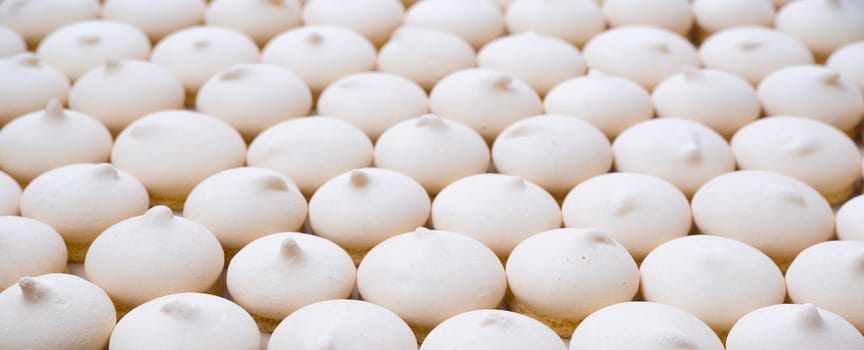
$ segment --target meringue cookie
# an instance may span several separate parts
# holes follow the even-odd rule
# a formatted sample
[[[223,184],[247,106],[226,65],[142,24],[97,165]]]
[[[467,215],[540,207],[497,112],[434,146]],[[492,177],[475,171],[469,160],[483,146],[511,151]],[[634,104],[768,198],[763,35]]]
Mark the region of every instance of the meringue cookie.
[[[20,278],[27,276],[35,276],[49,273],[62,272],[66,271],[67,255],[62,236],[49,226],[34,219],[14,216],[0,216],[0,258],[0,290],[13,286]]]
[[[778,30],[797,38],[806,44],[820,60],[827,58],[832,52],[841,47],[856,41],[864,40],[864,7],[856,1],[842,0],[803,0],[792,2],[780,8],[775,19],[775,25]]]
[[[85,163],[62,166],[46,172],[33,180],[25,189],[21,197],[21,216],[35,219],[49,225],[62,235],[68,249],[68,259],[73,262],[83,262],[89,245],[98,235],[116,223],[131,217],[144,214],[149,207],[149,196],[143,184],[129,174],[106,163],[96,164]]]
[[[274,169],[294,180],[302,192],[309,198],[324,183],[331,178],[348,170],[370,166],[372,162],[373,146],[370,140],[363,132],[347,122],[333,117],[316,116],[307,118],[299,118],[279,123],[265,130],[250,144],[248,154],[248,165]]]
[[[110,299],[99,287],[77,276],[67,274],[54,273],[33,277],[22,277],[17,284],[7,288],[0,295],[0,323],[5,324],[0,330],[0,339],[3,339],[3,347],[9,349],[58,349],[81,350],[101,349],[105,347],[116,323],[116,314]]]
[[[602,231],[626,248],[637,261],[641,261],[651,250],[664,242],[687,235],[690,231],[692,219],[688,200],[681,191],[670,183],[656,177],[633,173],[611,173],[591,178],[573,188],[565,198],[562,205],[562,214],[565,227],[593,227]]]
[[[661,28],[675,32],[683,36],[688,34],[693,22],[693,17],[690,0],[656,0],[652,1],[632,0],[603,0],[602,12],[611,27],[617,27],[631,25],[651,26]]]
[[[69,108],[89,114],[103,123],[116,135],[132,122],[145,115],[163,110],[184,108],[185,93],[182,81],[169,71],[161,66],[150,62],[134,60],[117,60],[109,58],[104,65],[93,69],[78,78],[69,93]]]
[[[111,297],[121,314],[136,306],[158,297],[170,294],[189,291],[202,292],[214,286],[220,276],[224,262],[223,252],[216,237],[203,226],[187,219],[174,215],[167,206],[155,206],[142,215],[124,220],[112,226],[97,237],[92,243],[87,253],[84,266],[88,279],[102,287]]]
[[[766,113],[770,115],[798,115],[811,118],[825,122],[849,134],[855,134],[864,114],[864,98],[857,87],[838,72],[822,66],[812,65],[801,65],[784,68],[767,76],[760,82],[757,91]]]
[[[284,319],[274,331],[268,345],[269,350],[288,350],[313,348],[324,344],[335,350],[417,350],[417,340],[408,325],[393,312],[377,305],[359,300],[342,300],[336,299],[319,302],[302,307]]]
[[[652,94],[652,100],[659,116],[689,119],[699,122],[713,129],[726,138],[730,138],[737,130],[758,118],[761,114],[761,106],[759,98],[753,86],[747,81],[733,74],[722,71],[692,67],[685,68],[683,72],[669,77],[656,86]]]
[[[200,182],[209,176],[223,170],[244,165],[246,147],[240,134],[229,125],[217,119],[200,113],[182,110],[168,110],[147,115],[129,125],[117,138],[111,154],[111,159],[114,165],[138,178],[148,189],[153,204],[165,204],[179,209],[191,190]],[[168,172],[173,176],[165,176]]]
[[[666,350],[676,348],[681,349],[724,350],[723,344],[716,334],[702,321],[685,311],[673,306],[651,302],[625,302],[606,307],[595,312],[582,321],[572,334],[569,350]]]
[[[211,26],[195,26],[174,32],[164,38],[154,47],[151,58],[151,62],[161,65],[173,73],[183,81],[188,97],[193,97],[198,90],[210,77],[234,64],[249,63],[257,63],[259,59],[259,50],[255,43],[247,36],[234,30]]]
[[[30,48],[35,48],[44,37],[55,30],[66,25],[82,21],[96,19],[100,16],[100,5],[98,0],[12,0],[0,2],[0,25],[8,27],[20,34],[26,41]]]
[[[841,73],[843,77],[853,83],[864,93],[864,67],[860,64],[864,59],[864,40],[862,40],[842,47],[833,52],[826,62],[826,66]]]
[[[353,74],[374,70],[377,54],[374,46],[363,36],[351,30],[342,27],[326,25],[312,25],[289,30],[273,38],[262,51],[262,62],[281,66],[290,70],[304,79],[312,91],[316,95],[333,82],[343,77]]]
[[[431,112],[441,117],[463,123],[473,128],[485,138],[490,144],[503,129],[521,119],[543,113],[542,101],[537,93],[526,83],[517,77],[494,70],[482,68],[472,68],[453,73],[442,79],[432,90],[429,97]]]
[[[793,37],[770,28],[750,26],[725,29],[716,33],[703,42],[699,49],[699,59],[706,68],[725,71],[739,76],[747,80],[754,85],[758,84],[764,77],[782,68],[795,65],[810,64],[814,63],[814,58],[807,46]]]
[[[251,140],[266,128],[288,119],[308,115],[312,107],[312,97],[310,89],[300,77],[287,69],[277,66],[265,64],[239,64],[231,66],[208,79],[201,87],[196,98],[196,109],[201,112],[222,119],[239,131],[246,140]]]
[[[597,35],[586,44],[583,50],[583,56],[588,66],[606,73],[620,76],[633,80],[649,90],[666,78],[681,71],[686,66],[699,66],[699,61],[696,50],[692,44],[678,34],[661,28],[644,26],[624,26],[606,31]]]
[[[198,293],[180,293],[161,297],[148,302],[134,309],[119,322],[111,335],[109,348],[119,350],[133,350],[156,349],[175,350],[197,348],[216,350],[257,350],[261,348],[261,338],[254,321],[247,312],[232,302],[220,297]]]
[[[574,117],[562,115],[540,115],[516,122],[503,131],[495,141],[492,147],[493,162],[498,172],[504,174],[520,176],[542,187],[555,196],[561,198],[576,185],[592,177],[609,172],[612,166],[613,158],[611,146],[605,135],[591,124]]]
[[[446,319],[460,313],[473,310],[495,308],[502,302],[506,289],[506,278],[504,269],[494,253],[478,241],[459,233],[418,228],[416,231],[397,235],[378,244],[368,253],[359,266],[357,274],[357,286],[362,299],[387,308],[398,315],[410,325],[421,341],[430,330]]]
[[[427,114],[429,110],[428,98],[425,91],[419,85],[408,79],[392,74],[377,72],[367,72],[350,75],[342,78],[333,83],[324,90],[317,101],[316,107],[319,114],[344,119],[362,130],[373,140],[377,139],[385,130],[399,122]]]
[[[0,58],[5,57],[9,57],[23,53],[27,51],[27,47],[23,38],[16,32],[10,28],[0,25]]]
[[[430,214],[431,204],[428,194],[421,185],[409,177],[395,171],[375,168],[361,168],[334,177],[320,187],[311,198],[309,204],[309,223],[313,233],[332,241],[348,251],[357,264],[367,251],[382,241],[398,234],[410,231],[425,224]]]
[[[478,67],[495,70],[518,77],[530,85],[539,95],[545,95],[552,87],[565,80],[584,74],[586,70],[586,66],[578,49],[564,40],[549,36],[537,34],[533,32],[528,32],[506,36],[496,39],[485,45],[477,54]]]
[[[703,185],[693,197],[691,206],[695,223],[702,233],[722,236],[742,241],[759,249],[774,259],[782,269],[802,250],[814,244],[830,239],[834,233],[833,213],[827,201],[816,191],[804,183],[790,177],[772,172],[753,170],[742,170],[718,176]],[[782,215],[785,220],[777,220],[778,215]]]
[[[673,184],[689,197],[693,195],[700,186],[716,176],[735,170],[735,159],[728,143],[717,133],[709,128],[691,120],[672,118],[663,118],[642,122],[627,129],[616,138],[612,146],[617,170],[623,172],[635,172],[658,177]]]
[[[19,214],[19,203],[22,190],[19,184],[10,176],[4,172],[0,171],[0,216],[4,216],[8,215],[13,216]]]
[[[740,317],[760,307],[782,303],[786,295],[783,274],[770,258],[758,250],[744,243],[724,237],[705,235],[692,235],[671,240],[653,249],[645,258],[640,267],[642,296],[648,301],[657,302],[679,307],[698,317],[720,334],[727,332]]]
[[[340,247],[326,239],[304,233],[285,232],[268,235],[255,240],[243,247],[231,261],[226,274],[226,283],[232,298],[255,318],[262,332],[272,332],[278,323],[300,307],[324,300],[349,298],[355,285],[356,271],[349,255]]]
[[[800,253],[790,265],[786,275],[786,282],[791,301],[795,303],[813,303],[820,307],[835,313],[851,323],[860,331],[864,331],[864,306],[861,302],[861,295],[864,295],[864,247],[864,242],[854,241],[828,241],[811,246]]]
[[[345,27],[361,34],[377,47],[382,46],[388,39],[391,33],[401,24],[404,10],[401,2],[390,0],[356,0],[347,2],[339,0],[314,0],[307,3],[303,9],[303,21],[305,25],[332,25]]]
[[[864,338],[850,323],[834,313],[817,307],[812,304],[782,304],[769,306],[753,311],[740,319],[729,333],[726,342],[727,350],[753,350],[773,347],[791,350],[802,350],[820,348],[843,350],[861,349],[864,345]]]
[[[399,75],[415,82],[427,90],[431,90],[438,81],[450,74],[460,70],[474,67],[476,63],[475,53],[470,44],[460,37],[445,31],[411,26],[403,26],[395,31],[388,42],[380,49],[377,61],[378,71]]]
[[[0,111],[0,125],[4,124],[17,117],[44,108],[50,100],[57,99],[61,104],[65,103],[70,87],[70,81],[62,72],[42,62],[34,53],[26,53],[0,59],[0,76],[4,77],[0,82],[0,103],[3,107]]]
[[[757,120],[738,131],[730,143],[740,169],[767,170],[790,176],[806,183],[819,192],[832,204],[842,203],[852,195],[856,182],[861,175],[861,155],[856,144],[839,130],[819,121],[803,117],[787,116],[776,116]]]
[[[127,23],[140,29],[147,34],[150,39],[155,42],[175,31],[202,23],[207,5],[204,0],[160,0],[156,1],[150,0],[106,0],[103,5],[102,12],[102,17],[109,20]]]
[[[259,1],[237,0],[211,0],[205,15],[205,21],[207,25],[229,28],[245,34],[252,38],[258,45],[262,47],[274,37],[283,32],[301,24],[301,2],[296,0],[263,0]]]
[[[406,174],[420,183],[430,195],[435,195],[444,187],[457,180],[467,176],[486,172],[490,164],[490,151],[481,135],[466,125],[430,114],[398,123],[385,131],[379,138],[375,146],[374,162],[376,167],[394,170]]]
[[[653,118],[654,108],[649,92],[639,84],[627,79],[604,74],[592,69],[587,76],[580,77],[566,81],[556,86],[545,95],[544,106],[546,113],[570,115],[587,121],[605,133],[609,139],[613,139],[624,130],[636,123]]]
[[[275,170],[251,167],[241,167],[221,171],[203,180],[190,192],[183,209],[183,216],[208,228],[221,243],[229,260],[237,251],[250,242],[271,233],[300,230],[303,226],[307,212],[306,200],[293,181]]]
[[[513,312],[501,310],[477,310],[461,313],[447,319],[432,330],[422,343],[421,350],[441,350],[459,348],[482,350],[494,350],[512,348],[528,348],[536,350],[566,350],[566,346],[558,336],[550,329],[535,319]]]
[[[593,1],[571,0],[537,1],[531,0],[518,0],[512,2],[506,9],[505,17],[507,28],[511,34],[533,31],[545,35],[556,37],[567,41],[576,46],[581,47],[593,37],[603,31],[606,26],[603,14],[599,6]]]
[[[838,239],[843,240],[851,240],[864,241],[864,214],[864,196],[860,195],[849,200],[845,203],[837,210],[835,220],[836,231]]]
[[[712,34],[725,29],[744,26],[759,26],[770,27],[773,23],[775,11],[775,7],[771,0],[696,0],[692,2],[693,14],[699,34],[703,39],[708,37]]]
[[[37,55],[47,63],[59,69],[73,81],[88,71],[105,63],[107,58],[126,59],[138,59],[145,60],[149,57],[151,48],[150,42],[145,34],[135,27],[119,22],[104,20],[94,20],[74,23],[63,27],[46,36],[40,43],[36,51]]]
[[[403,21],[406,25],[415,26],[446,31],[461,37],[470,43],[475,49],[479,49],[488,42],[502,35],[505,31],[505,23],[504,16],[499,7],[489,1],[437,0],[417,2],[406,11]]]
[[[524,240],[514,249],[507,261],[506,270],[511,296],[508,301],[509,308],[537,319],[549,326],[561,337],[569,337],[580,321],[595,311],[609,305],[632,300],[639,289],[639,269],[627,250],[604,233],[593,229],[562,228],[539,233]]]
[[[44,172],[63,165],[78,163],[108,161],[112,146],[112,136],[106,127],[88,115],[70,110],[64,110],[59,100],[51,100],[45,110],[29,113],[6,124],[0,131],[0,167],[22,184],[26,184]]]
[[[435,198],[432,205],[432,225],[436,229],[462,233],[482,242],[504,260],[521,241],[537,233],[561,227],[561,212],[556,200],[547,192],[537,185],[520,177],[497,174],[479,174],[463,178],[445,187]]]

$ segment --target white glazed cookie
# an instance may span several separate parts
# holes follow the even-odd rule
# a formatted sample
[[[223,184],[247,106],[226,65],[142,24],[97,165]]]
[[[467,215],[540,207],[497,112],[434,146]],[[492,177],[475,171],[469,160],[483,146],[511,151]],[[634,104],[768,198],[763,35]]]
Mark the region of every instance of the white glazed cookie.
[[[812,303],[820,307],[835,313],[850,322],[860,331],[864,331],[864,307],[859,300],[864,291],[864,247],[864,242],[849,240],[843,241],[828,241],[811,246],[800,253],[791,264],[786,274],[786,283],[791,301],[795,303]]]
[[[660,118],[639,123],[627,129],[616,138],[612,145],[615,158],[615,168],[621,172],[635,172],[658,177],[673,184],[689,197],[693,195],[700,186],[716,176],[735,170],[735,160],[729,144],[715,131],[692,120],[673,118]]]
[[[723,236],[741,241],[759,249],[774,259],[782,269],[802,250],[814,244],[830,239],[834,234],[834,219],[833,212],[827,201],[818,192],[799,180],[773,172],[754,170],[742,170],[718,176],[703,185],[693,197],[691,204],[695,224],[701,233]],[[777,220],[778,215],[782,215],[785,220]]]
[[[854,191],[855,183],[861,176],[861,154],[854,142],[839,130],[825,123],[805,117],[785,116],[773,116],[756,121],[739,130],[732,139],[731,146],[740,169],[767,170],[790,176],[806,183],[822,194],[832,204],[840,204],[850,197]]]
[[[219,240],[225,251],[228,259],[249,242],[271,233],[300,230],[303,226],[307,212],[306,200],[293,181],[275,170],[252,167],[240,167],[222,171],[203,180],[190,192],[183,209],[183,216],[208,228]]]
[[[857,134],[857,129],[864,113],[864,97],[855,84],[845,78],[841,73],[827,67],[815,65],[796,65],[779,70],[765,77],[758,86],[757,92],[767,115],[797,115],[811,118],[825,122],[851,135]]]
[[[21,216],[32,218],[47,224],[59,232],[64,240],[68,249],[68,259],[73,262],[83,262],[90,243],[100,234],[114,224],[131,217],[144,214],[149,207],[149,196],[143,184],[127,172],[122,171],[107,163],[83,163],[59,167],[44,173],[32,181],[25,189],[21,197]]]
[[[855,84],[864,94],[864,67],[859,63],[864,61],[864,40],[862,40],[837,49],[831,55],[826,62],[826,66],[840,72],[844,78]]]
[[[393,312],[375,304],[363,301],[334,299],[315,303],[302,307],[284,319],[272,334],[267,348],[271,350],[288,350],[313,348],[324,344],[334,350],[417,350],[417,340],[408,325]]]
[[[565,227],[575,228],[590,227],[597,228],[625,247],[636,260],[640,261],[654,248],[666,241],[687,235],[690,231],[692,219],[688,200],[681,191],[667,181],[651,176],[633,173],[612,173],[593,177],[573,188],[565,198],[562,205],[562,214]]]
[[[229,28],[245,34],[252,38],[258,45],[262,47],[274,37],[285,31],[300,25],[302,18],[301,1],[295,0],[265,0],[259,1],[237,0],[211,0],[205,14],[205,21],[207,25]]]
[[[265,63],[278,65],[290,70],[304,79],[312,91],[316,95],[320,93],[329,85],[340,78],[353,74],[373,70],[375,66],[377,53],[374,46],[362,35],[352,30],[338,26],[326,25],[310,25],[289,30],[273,38],[263,49],[261,61]]]
[[[460,123],[431,114],[399,123],[386,130],[376,142],[374,161],[376,167],[394,170],[406,174],[419,182],[431,195],[435,195],[444,187],[457,180],[467,176],[486,172],[490,164],[490,151],[482,137],[473,129]]]
[[[100,162],[108,161],[112,146],[112,137],[107,128],[97,120],[85,114],[70,110],[65,110],[57,99],[50,101],[44,111],[39,111],[26,114],[6,124],[0,131],[0,167],[20,183],[27,184],[37,176],[56,167],[75,163]]]
[[[602,8],[604,14],[611,27],[631,26],[636,25],[658,27],[677,33],[683,36],[687,35],[693,23],[693,16],[691,8],[691,1],[685,0],[655,0],[651,1],[633,0],[604,0]]]
[[[571,44],[561,39],[532,32],[527,32],[498,38],[486,44],[477,54],[478,67],[496,70],[518,77],[530,85],[540,96],[544,95],[555,86],[564,81],[584,74],[586,70],[586,65],[578,49]]]
[[[33,219],[15,216],[0,216],[0,258],[0,290],[10,287],[21,278],[27,276],[35,276],[50,273],[57,273],[66,271],[67,255],[63,239],[57,231],[45,224]]]
[[[20,204],[20,197],[23,190],[16,180],[4,172],[0,170],[0,216],[13,216],[19,214]]]
[[[453,73],[442,79],[432,90],[429,95],[431,112],[441,117],[453,120],[470,126],[491,143],[503,129],[519,120],[543,113],[543,108],[541,98],[530,85],[515,76],[491,69],[479,68],[472,68]]]
[[[102,15],[104,19],[126,23],[138,28],[145,32],[152,41],[156,42],[173,32],[202,23],[207,5],[205,0],[105,0],[102,9]]]
[[[69,105],[71,109],[85,113],[103,122],[115,136],[132,122],[145,115],[163,110],[184,108],[185,92],[182,81],[164,67],[150,62],[135,60],[117,60],[110,57],[102,66],[92,69],[77,79],[69,93]]]
[[[640,26],[625,26],[612,29],[599,34],[590,40],[583,49],[583,55],[588,66],[606,73],[630,79],[651,90],[665,78],[681,71],[685,66],[699,66],[696,48],[691,43],[676,33],[658,27]]]
[[[262,332],[272,332],[278,323],[296,310],[306,305],[325,300],[349,298],[355,285],[356,277],[356,270],[350,257],[343,249],[326,239],[314,235],[290,232],[283,232],[268,235],[255,240],[243,247],[231,261],[226,272],[226,284],[233,300],[255,317]]]
[[[481,241],[504,261],[514,247],[526,238],[540,232],[557,228],[561,226],[561,212],[556,200],[541,187],[520,177],[500,174],[479,174],[463,178],[445,187],[435,198],[432,205],[432,226],[437,229],[461,233]]]
[[[322,185],[311,198],[309,204],[309,223],[313,233],[334,242],[349,252],[356,263],[360,261],[367,251],[385,239],[425,225],[430,214],[431,203],[427,192],[418,182],[403,174],[392,170],[373,168],[360,168],[335,176]]]
[[[592,69],[587,76],[578,77],[561,83],[552,89],[544,98],[544,106],[546,113],[569,115],[587,121],[605,133],[609,139],[613,139],[630,126],[642,121],[650,119],[655,115],[650,93],[642,86],[628,79],[605,74]]]
[[[248,154],[248,165],[273,169],[279,171],[293,180],[307,197],[311,197],[317,188],[331,178],[348,170],[370,166],[372,162],[373,146],[368,137],[360,130],[349,123],[337,118],[322,116],[299,118],[282,122],[265,130],[250,144]]]
[[[240,134],[226,123],[204,114],[182,110],[168,110],[147,115],[132,123],[118,136],[111,154],[111,159],[114,165],[138,178],[147,188],[153,204],[165,204],[175,208],[181,208],[190,191],[201,181],[211,175],[223,170],[244,165],[246,147]],[[165,177],[166,172],[174,175]]]
[[[312,94],[304,80],[292,72],[279,66],[264,64],[237,64],[229,67],[214,75],[203,84],[198,93],[195,104],[198,111],[222,119],[240,132],[249,142],[263,130],[282,121],[308,115],[312,107]]]
[[[795,65],[811,64],[815,61],[813,55],[806,45],[793,37],[770,28],[749,26],[726,29],[716,33],[703,42],[699,49],[699,59],[706,68],[733,73],[756,85],[766,76],[782,68]]]
[[[474,67],[476,63],[475,51],[468,42],[456,35],[445,31],[413,26],[404,26],[397,29],[392,35],[389,41],[380,49],[377,60],[378,71],[399,75],[415,82],[428,91],[440,80],[446,76],[457,71]]]
[[[852,42],[864,40],[864,7],[856,1],[840,0],[802,0],[789,3],[778,10],[775,20],[775,25],[778,30],[797,38],[806,44],[821,61],[837,49]]]
[[[525,239],[513,251],[507,261],[506,266],[509,287],[508,302],[509,309],[535,318],[550,327],[561,337],[569,337],[580,321],[593,312],[606,306],[632,300],[639,288],[640,280],[638,266],[625,248],[604,233],[595,229],[564,228],[542,232]]]
[[[458,314],[444,321],[433,329],[422,343],[421,350],[445,350],[457,348],[480,350],[495,350],[511,348],[542,350],[566,350],[566,346],[554,332],[543,324],[532,318],[513,312],[502,310],[475,310]]]
[[[404,8],[400,2],[391,0],[355,0],[351,1],[329,0],[311,0],[303,7],[303,25],[332,25],[345,27],[361,34],[377,47],[381,47],[389,38],[391,33],[402,23]]]
[[[2,347],[6,349],[55,349],[88,350],[105,348],[117,320],[114,308],[107,294],[96,285],[74,275],[57,273],[52,273],[39,276],[21,278],[17,283],[0,292],[0,307],[3,311],[0,315],[0,337],[3,341]]]
[[[850,323],[834,313],[811,304],[779,304],[765,307],[754,311],[741,318],[729,333],[726,339],[726,350],[755,350],[775,346],[779,349],[796,350],[803,350],[817,348],[844,350],[854,350],[864,348],[864,338]]]
[[[15,0],[0,2],[0,25],[6,26],[19,33],[24,38],[31,49],[36,47],[44,37],[55,30],[68,24],[87,20],[96,19],[100,16],[100,5],[98,0],[42,0],[38,1],[24,0]]]
[[[213,75],[235,64],[250,63],[257,63],[259,59],[259,50],[254,41],[244,34],[234,30],[212,26],[195,26],[176,31],[165,37],[154,47],[150,61],[166,68],[182,80],[189,98],[193,98],[201,86]]]
[[[864,196],[857,196],[845,202],[836,213],[835,223],[837,236],[839,240],[853,240],[864,241],[864,214]]]
[[[693,235],[675,239],[662,244],[649,253],[640,266],[642,296],[645,300],[679,307],[698,317],[720,334],[725,334],[740,317],[760,307],[782,303],[786,295],[783,274],[770,258],[758,250],[744,243],[729,238],[707,235]]]
[[[364,131],[372,140],[376,140],[386,129],[400,122],[427,114],[429,110],[428,98],[423,88],[416,83],[398,75],[379,72],[366,72],[346,76],[330,84],[320,95],[316,105],[317,112],[321,115],[336,117],[347,121]]]
[[[760,117],[762,111],[760,99],[752,85],[747,81],[733,74],[717,70],[688,67],[681,73],[668,77],[655,88],[652,94],[652,100],[657,111],[658,117],[668,117],[690,119],[703,124],[713,129],[728,139],[739,129]]]
[[[0,126],[19,116],[42,109],[53,99],[65,104],[70,87],[70,81],[62,72],[46,64],[33,53],[24,53],[19,55],[0,59],[0,75],[5,78],[0,80],[0,103],[3,107],[0,111]]]
[[[134,27],[124,23],[105,20],[95,20],[74,23],[63,27],[51,33],[41,41],[36,51],[37,55],[47,63],[62,71],[73,81],[88,71],[105,63],[107,58],[146,60],[150,55],[151,45],[145,33]]]
[[[520,176],[540,186],[558,198],[562,198],[576,185],[592,177],[609,172],[613,161],[613,156],[611,146],[605,134],[590,124],[578,118],[564,115],[540,115],[521,120],[511,125],[501,133],[492,146],[493,163],[499,173]]]
[[[358,268],[357,281],[360,296],[365,300],[382,306],[394,312],[409,324],[421,340],[434,327],[451,316],[470,310],[496,308],[503,300],[506,289],[506,277],[503,267],[494,253],[478,241],[459,233],[418,228],[415,232],[401,234],[388,239],[375,246],[365,257]]]
[[[773,23],[775,12],[775,7],[771,0],[696,0],[692,2],[692,9],[699,37],[706,38],[712,34],[730,28],[746,26],[757,26],[770,27]]]
[[[143,215],[130,218],[113,225],[94,240],[87,253],[84,266],[88,279],[100,286],[109,294],[121,313],[155,298],[173,293],[206,291],[216,284],[224,263],[224,253],[215,236],[203,226],[187,219],[174,215],[170,208],[156,205]]]
[[[198,293],[180,293],[165,296],[152,300],[136,308],[120,320],[112,333],[109,345],[110,349],[123,350],[137,350],[154,349],[177,350],[198,348],[216,350],[257,350],[261,348],[261,337],[252,317],[240,307],[227,299],[211,295]]]
[[[490,1],[437,0],[419,2],[410,7],[406,12],[403,20],[404,24],[408,25],[441,30],[449,32],[461,37],[471,44],[477,50],[490,41],[502,35],[505,31],[505,20],[500,8]]]
[[[598,4],[593,1],[569,0],[538,1],[530,0],[518,0],[511,3],[506,9],[506,24],[509,32],[515,34],[532,31],[542,34],[560,38],[576,46],[581,47],[593,37],[603,31],[606,26],[605,18]]]
[[[651,302],[625,302],[606,307],[595,312],[582,321],[573,334],[570,341],[570,350],[660,350],[676,349],[724,350],[723,344],[716,334],[702,321],[685,311],[673,306]]]
[[[0,25],[0,58],[9,57],[23,53],[27,51],[26,43],[20,34],[10,28]]]

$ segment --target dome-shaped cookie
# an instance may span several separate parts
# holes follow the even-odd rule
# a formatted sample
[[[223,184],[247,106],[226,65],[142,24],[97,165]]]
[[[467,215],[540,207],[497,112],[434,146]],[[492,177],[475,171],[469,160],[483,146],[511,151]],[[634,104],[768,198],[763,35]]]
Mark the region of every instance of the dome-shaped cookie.
[[[0,125],[4,124],[15,118],[44,108],[53,98],[64,104],[70,88],[70,81],[62,72],[46,64],[33,53],[24,53],[19,55],[0,59],[0,76],[4,77],[0,82],[0,105],[4,106],[0,111]]]
[[[864,196],[857,196],[847,201],[836,211],[835,222],[837,237],[841,240],[851,240],[864,241],[864,212]]]
[[[661,28],[677,33],[683,36],[687,35],[692,25],[693,17],[690,0],[655,0],[651,1],[637,0],[604,0],[601,5],[605,17],[611,28],[631,25],[649,26]]]
[[[22,190],[21,186],[17,182],[16,180],[4,172],[0,171],[0,216],[13,215],[18,215],[20,206],[20,198]]]
[[[245,34],[252,38],[258,45],[263,47],[270,39],[287,30],[300,25],[302,12],[301,5],[302,1],[294,0],[265,0],[259,1],[237,0],[211,0],[205,14],[205,21],[207,25],[229,28]]]
[[[433,329],[422,343],[421,350],[441,350],[459,348],[482,350],[493,350],[511,348],[528,348],[538,350],[565,350],[566,346],[562,341],[551,329],[534,319],[517,313],[503,310],[475,310],[458,314],[444,321]]]
[[[156,42],[173,32],[202,23],[207,4],[204,0],[105,0],[102,9],[102,17],[109,20],[127,23],[144,31],[152,41]]]
[[[438,81],[450,74],[460,70],[474,67],[476,63],[475,53],[471,45],[459,36],[445,31],[413,26],[404,26],[397,29],[392,35],[389,41],[380,49],[377,60],[378,71],[399,75],[415,82],[427,90],[431,90]]]
[[[603,31],[606,26],[605,18],[598,4],[593,1],[570,0],[537,1],[531,0],[518,0],[511,3],[506,9],[506,24],[509,32],[515,34],[531,31],[565,40],[576,46],[581,47],[593,37]]]
[[[26,52],[27,48],[26,43],[22,37],[16,32],[10,28],[0,25],[0,58],[9,57]]]
[[[459,36],[467,41],[477,50],[490,41],[502,35],[505,30],[505,20],[500,8],[490,1],[437,0],[417,2],[406,11],[403,22],[407,25],[446,31]]]
[[[782,68],[795,65],[810,64],[814,63],[814,58],[807,46],[793,37],[770,28],[746,26],[726,29],[716,33],[704,41],[699,48],[699,59],[706,68],[730,72],[745,79],[754,85],[758,84],[764,77]]]
[[[391,33],[401,24],[404,10],[401,2],[390,0],[356,0],[347,2],[338,0],[311,0],[303,7],[303,19],[304,25],[332,25],[345,27],[361,34],[377,47],[382,46],[388,39]]]
[[[726,339],[726,350],[751,350],[762,349],[772,346],[779,348],[791,350],[801,350],[817,348],[827,348],[841,350],[852,350],[864,347],[864,338],[850,323],[834,313],[811,304],[779,304],[765,307],[754,311],[746,315],[739,320],[729,333]]]
[[[775,20],[775,27],[780,31],[795,37],[805,43],[820,60],[826,58],[835,50],[843,46],[856,41],[864,40],[864,6],[856,1],[840,0],[802,0],[788,3],[778,10]]]
[[[844,46],[838,49],[833,52],[824,65],[839,72],[845,78],[856,85],[864,94],[864,67],[859,63],[864,61],[864,40]]]
[[[24,38],[31,49],[36,47],[44,37],[55,30],[68,24],[87,20],[96,19],[100,16],[100,5],[98,0],[13,0],[0,3],[0,25],[8,27],[17,32]]]
[[[14,285],[21,277],[64,272],[67,268],[67,255],[62,236],[49,226],[43,223],[33,219],[15,216],[0,216],[0,290]]]

